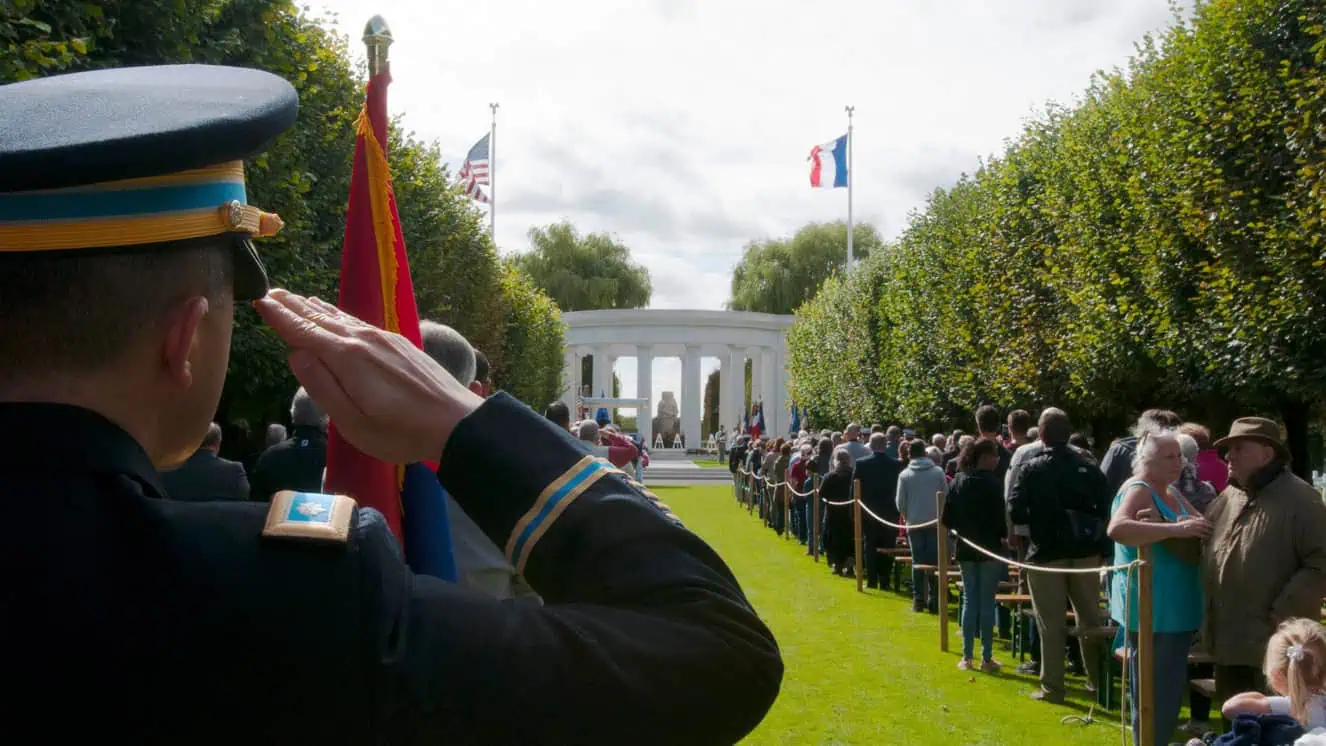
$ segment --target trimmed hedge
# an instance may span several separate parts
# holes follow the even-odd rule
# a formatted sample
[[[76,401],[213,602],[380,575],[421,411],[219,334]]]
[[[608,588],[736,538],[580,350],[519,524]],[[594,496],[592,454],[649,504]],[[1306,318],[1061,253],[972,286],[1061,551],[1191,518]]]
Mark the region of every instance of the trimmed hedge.
[[[999,155],[949,189],[937,190],[895,243],[872,254],[847,280],[831,280],[800,310],[789,339],[793,395],[818,421],[879,420],[968,425],[971,410],[984,401],[1007,407],[1057,404],[1100,433],[1113,433],[1142,407],[1163,403],[1220,428],[1233,416],[1265,411],[1284,420],[1301,456],[1309,417],[1326,390],[1326,8],[1312,0],[1200,1],[1191,20],[1141,44],[1126,69],[1096,76],[1077,107],[1051,106]]]

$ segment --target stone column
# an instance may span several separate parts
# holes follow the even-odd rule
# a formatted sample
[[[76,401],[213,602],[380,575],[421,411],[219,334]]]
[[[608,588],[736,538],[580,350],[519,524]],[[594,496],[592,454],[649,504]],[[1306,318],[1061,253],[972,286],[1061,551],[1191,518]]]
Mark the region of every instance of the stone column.
[[[637,410],[637,429],[640,434],[642,442],[651,449],[653,445],[652,422],[653,411],[652,400],[652,365],[653,359],[652,346],[640,345],[636,347],[637,369],[637,397],[649,400],[648,407]]]
[[[723,361],[720,376],[724,388],[720,395],[721,409],[723,413],[721,417],[722,423],[728,430],[740,430],[745,406],[744,397],[744,368],[745,358],[744,351],[733,345],[729,345],[727,359]]]
[[[700,444],[703,393],[700,378],[700,350],[699,346],[687,345],[682,360],[681,423],[687,449],[699,448]]]
[[[580,357],[574,347],[568,345],[564,351],[564,362],[562,388],[560,400],[567,406],[574,420],[576,412],[576,401],[580,372]]]
[[[751,388],[751,400],[750,402],[752,406],[761,399],[762,378],[761,373],[763,353],[763,348],[757,347],[747,348],[746,356],[751,362],[752,371]],[[743,380],[743,391],[744,389],[744,378]]]
[[[775,370],[778,360],[777,348],[763,348],[758,372],[761,383],[760,388],[763,403],[766,432],[774,437],[784,434],[778,424],[779,416],[775,378]]]
[[[611,369],[609,365],[608,345],[596,345],[593,349],[592,374],[592,388],[590,393],[591,397],[610,396],[611,376]],[[597,410],[597,406],[591,409]]]
[[[774,359],[772,393],[771,402],[769,406],[770,411],[774,413],[778,429],[772,432],[781,435],[787,435],[790,427],[790,413],[788,409],[786,386],[786,353],[781,344],[774,348],[773,355]],[[770,424],[771,429],[775,426]]]

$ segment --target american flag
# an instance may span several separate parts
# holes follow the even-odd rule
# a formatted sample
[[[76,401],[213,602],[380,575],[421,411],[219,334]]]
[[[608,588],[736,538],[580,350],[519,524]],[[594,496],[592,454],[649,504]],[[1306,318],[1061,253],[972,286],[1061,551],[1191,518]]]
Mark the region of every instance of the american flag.
[[[472,199],[485,204],[489,202],[489,198],[480,187],[490,185],[490,134],[485,135],[471,148],[461,169],[458,176],[458,181],[463,187],[466,194]]]

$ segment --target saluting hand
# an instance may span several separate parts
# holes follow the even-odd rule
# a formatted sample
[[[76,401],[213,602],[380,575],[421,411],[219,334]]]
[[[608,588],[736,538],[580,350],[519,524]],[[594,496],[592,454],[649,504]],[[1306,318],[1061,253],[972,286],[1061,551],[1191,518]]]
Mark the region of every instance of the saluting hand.
[[[402,336],[376,328],[320,300],[275,289],[254,304],[262,318],[290,347],[289,366],[297,379],[334,422],[337,431],[359,450],[383,461],[405,463],[439,459],[448,438],[461,419],[480,406],[483,400],[463,386],[427,355]]]

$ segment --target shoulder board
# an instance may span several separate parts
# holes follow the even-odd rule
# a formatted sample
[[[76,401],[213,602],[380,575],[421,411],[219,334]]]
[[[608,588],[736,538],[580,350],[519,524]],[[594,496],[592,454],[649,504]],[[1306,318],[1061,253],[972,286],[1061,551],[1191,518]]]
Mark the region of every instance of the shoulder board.
[[[272,498],[262,535],[269,538],[323,543],[344,544],[348,542],[351,523],[357,503],[349,496],[283,490],[276,493]]]

